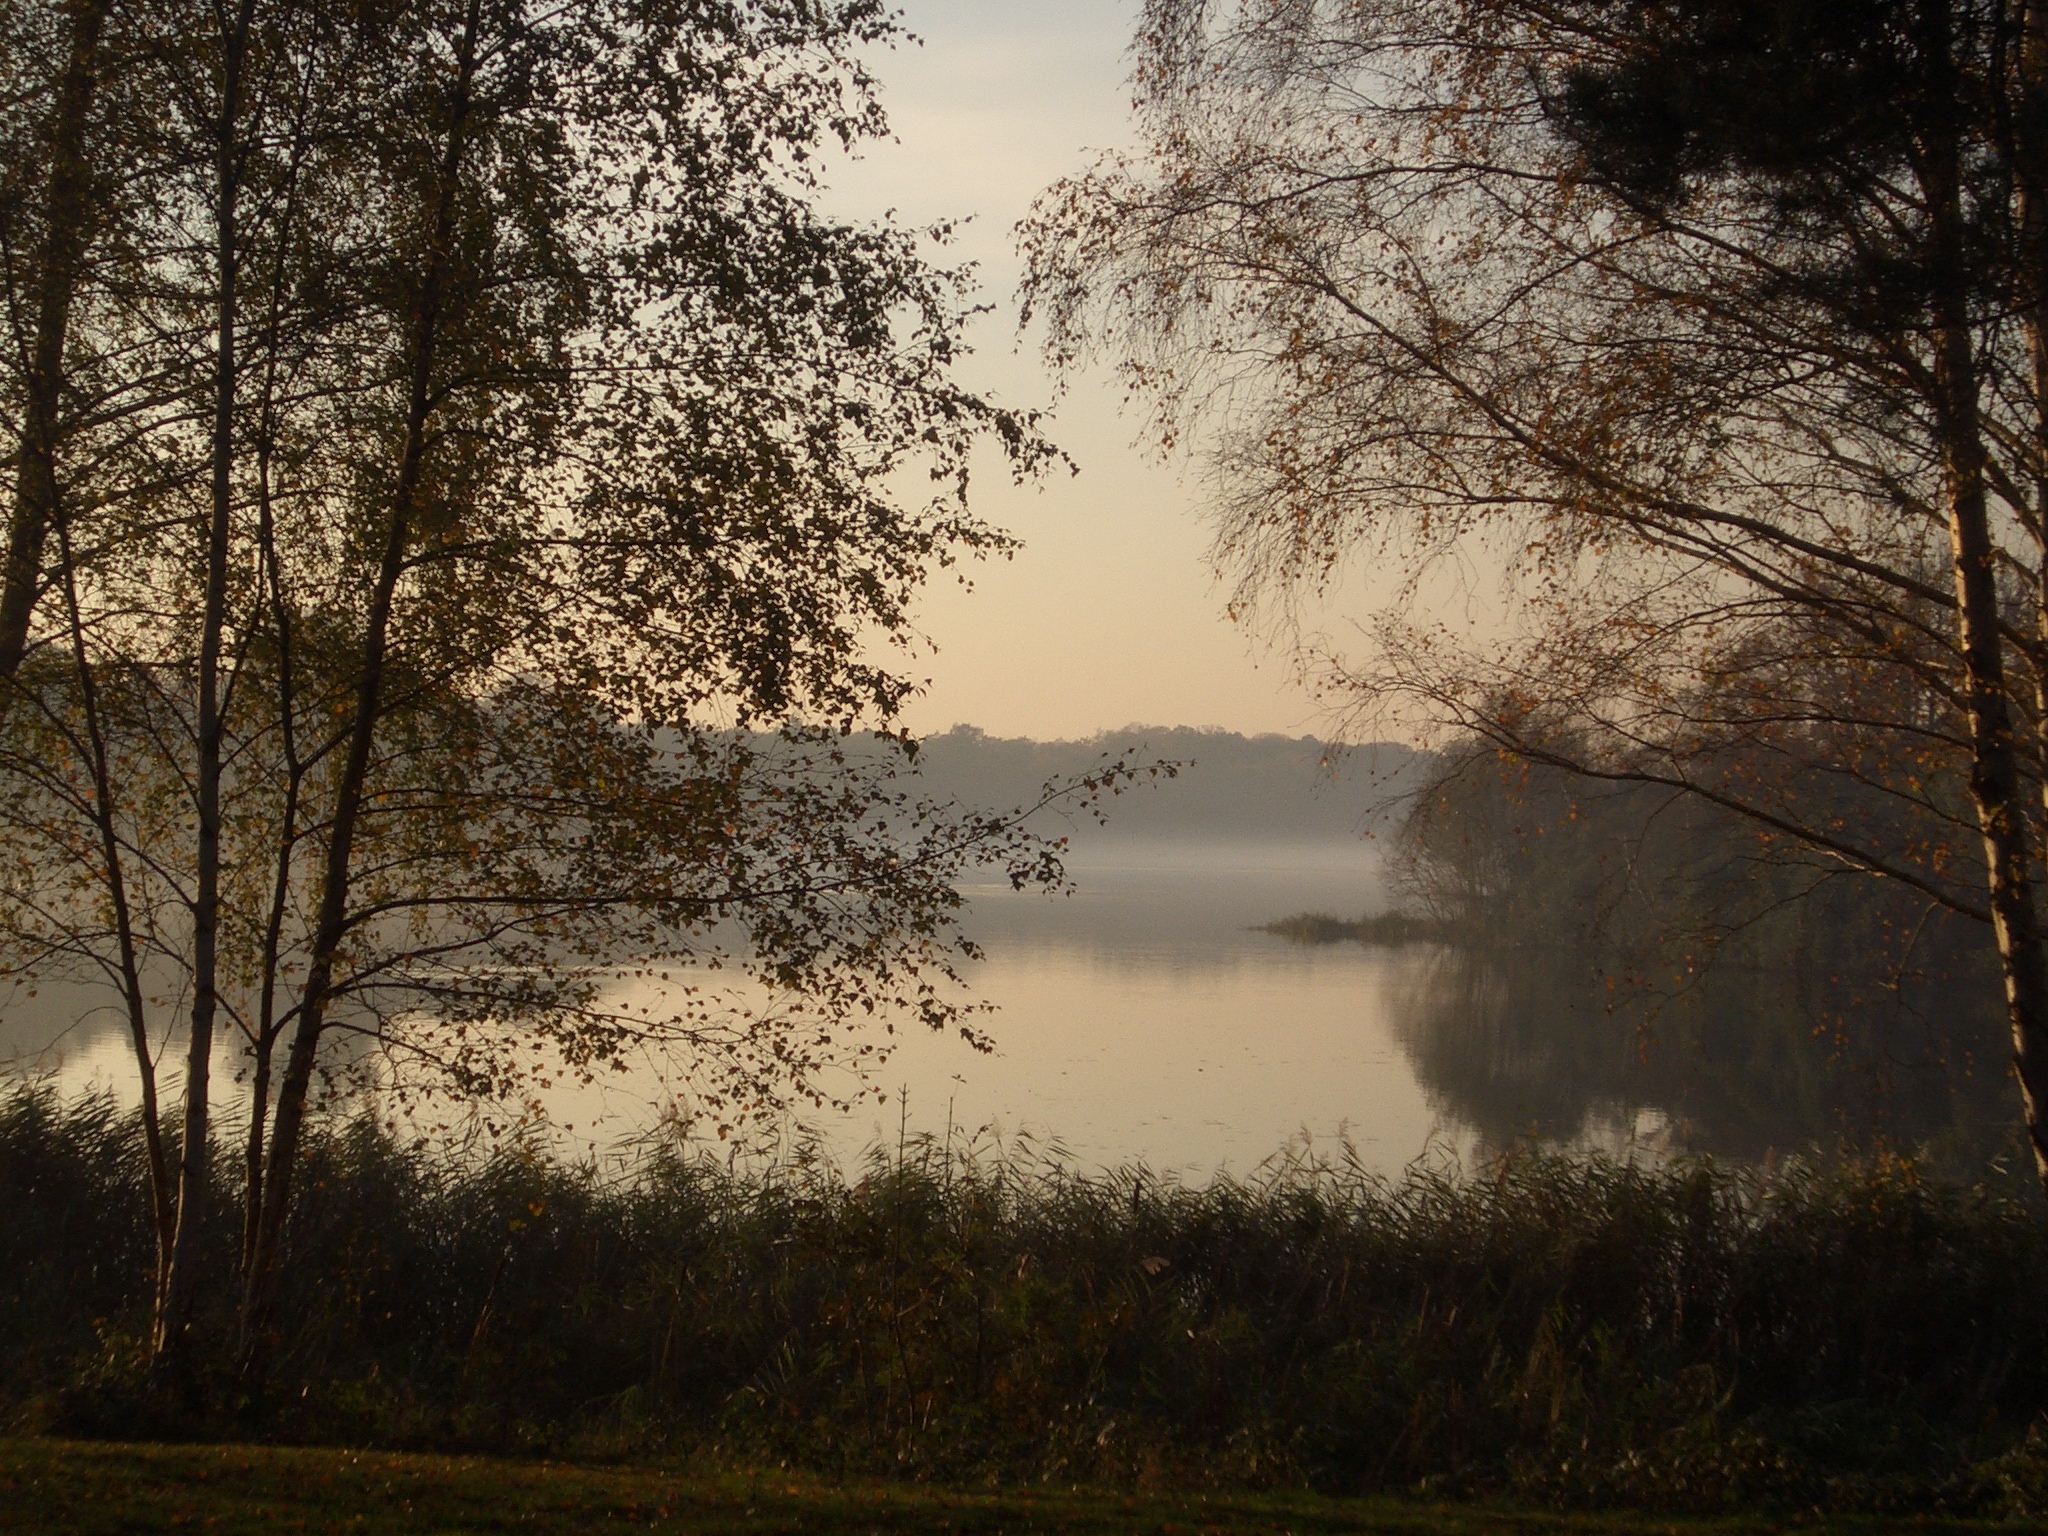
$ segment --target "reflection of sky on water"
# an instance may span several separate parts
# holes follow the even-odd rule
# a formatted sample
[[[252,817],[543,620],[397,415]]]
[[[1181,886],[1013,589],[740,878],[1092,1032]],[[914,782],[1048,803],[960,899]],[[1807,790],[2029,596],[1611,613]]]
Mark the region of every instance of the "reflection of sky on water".
[[[1815,1044],[1783,982],[1745,984],[1738,973],[1671,1004],[1647,1033],[1579,968],[1511,950],[1474,956],[1429,947],[1293,946],[1253,927],[1303,909],[1351,915],[1383,908],[1373,846],[1347,839],[1296,846],[1093,843],[1074,864],[1075,893],[1062,899],[975,885],[965,923],[988,957],[967,969],[974,990],[999,1008],[981,1023],[997,1044],[993,1055],[912,1027],[868,1083],[877,1091],[850,1111],[811,1111],[770,1139],[810,1138],[842,1165],[909,1133],[960,1132],[1061,1147],[1082,1166],[1136,1161],[1194,1177],[1223,1167],[1244,1173],[1303,1136],[1330,1156],[1347,1140],[1367,1166],[1392,1175],[1427,1151],[1506,1147],[1530,1135],[1653,1159],[1685,1146],[1748,1159],[1878,1131],[1894,1146],[1929,1147],[1966,1172],[2007,1139],[2012,1117],[2002,1074],[1918,1068],[1896,1051],[1880,1071]],[[101,1087],[132,1103],[137,1079],[120,1016],[89,988],[43,986],[39,996],[0,993],[0,1062],[46,1077],[67,1093]],[[615,1151],[690,1102],[688,1074],[677,1063],[641,1057],[585,1086],[560,1073],[539,1100],[564,1149]],[[236,1040],[225,1034],[213,1078],[226,1127],[245,1114]],[[166,1109],[176,1105],[183,1065],[169,1048],[160,1075]],[[664,1011],[646,983],[623,982],[614,1000]],[[446,1104],[430,1104],[415,1119],[424,1126],[462,1123]],[[1880,1018],[1858,1020],[1858,1038],[1882,1045]],[[1900,1050],[1926,1043],[1893,1020]],[[847,1097],[851,1078],[825,1085]]]
[[[1383,904],[1369,846],[1350,843],[1293,847],[1173,845],[1105,850],[1075,867],[1076,894],[1062,899],[977,887],[970,926],[990,955],[976,980],[1002,1010],[991,1023],[998,1052],[980,1058],[957,1041],[908,1040],[890,1066],[890,1081],[908,1086],[912,1123],[946,1118],[972,1129],[987,1123],[1057,1137],[1085,1164],[1138,1159],[1185,1172],[1250,1169],[1304,1131],[1321,1143],[1346,1135],[1369,1165],[1392,1172],[1422,1153],[1439,1124],[1403,1055],[1388,1011],[1417,955],[1346,945],[1307,949],[1250,930],[1253,925],[1308,908],[1355,914]],[[871,1110],[833,1133],[834,1142],[890,1135],[895,1122]]]
[[[886,1100],[805,1115],[802,1126],[841,1162],[909,1133],[966,1132],[1058,1144],[1084,1166],[1139,1161],[1195,1176],[1224,1167],[1243,1173],[1303,1136],[1334,1156],[1345,1138],[1367,1165],[1393,1174],[1434,1145],[1464,1145],[1465,1138],[1440,1119],[1408,1065],[1390,1010],[1413,991],[1424,953],[1343,945],[1305,949],[1252,930],[1254,925],[1307,908],[1357,914],[1384,905],[1370,845],[1285,846],[1171,844],[1099,848],[1074,863],[1074,894],[1055,898],[992,884],[972,886],[967,928],[988,956],[968,973],[976,991],[1000,1009],[984,1023],[997,1048],[984,1056],[956,1037],[901,1031],[894,1055],[872,1080]],[[645,1122],[662,1088],[646,1073],[550,1098],[555,1118],[581,1125]]]
[[[1386,1007],[1403,955],[1357,949],[1287,950],[1278,940],[1253,935],[1254,942],[1200,959],[1166,947],[1147,953],[1059,943],[1016,946],[991,939],[985,989],[1004,1009],[994,1022],[997,1054],[981,1058],[955,1040],[908,1040],[883,1077],[907,1087],[911,1123],[929,1128],[941,1112],[956,1125],[1055,1135],[1084,1164],[1137,1160],[1194,1174],[1224,1166],[1243,1173],[1302,1132],[1325,1144],[1347,1136],[1368,1165],[1392,1172],[1424,1152],[1438,1123],[1394,1036]],[[889,1137],[895,1117],[871,1111],[831,1134],[837,1143]]]
[[[968,926],[989,957],[969,971],[974,988],[1000,1008],[986,1023],[998,1049],[984,1056],[957,1038],[910,1031],[874,1081],[888,1096],[847,1113],[814,1112],[805,1124],[837,1158],[850,1159],[909,1130],[982,1129],[1060,1143],[1084,1165],[1142,1159],[1164,1171],[1248,1170],[1303,1133],[1330,1149],[1345,1135],[1369,1165],[1395,1172],[1443,1131],[1405,1059],[1389,1011],[1413,985],[1420,952],[1294,947],[1250,927],[1304,908],[1356,913],[1383,905],[1369,844],[1292,847],[1193,845],[1099,848],[1075,862],[1073,896],[1018,894],[999,884],[973,887]],[[0,1007],[0,1059],[51,1078],[66,1091],[100,1086],[132,1100],[137,1078],[118,1016],[86,1013],[94,1001],[84,989],[48,989]],[[551,1116],[576,1143],[612,1143],[640,1132],[673,1096],[667,1073],[648,1061],[588,1088],[559,1088],[544,1096]],[[234,1045],[226,1041],[215,1071],[223,1110],[240,1108]],[[182,1075],[174,1058],[160,1073],[168,1100]]]
[[[123,1008],[111,986],[62,980],[0,987],[0,1076],[24,1077],[50,1085],[65,1096],[104,1091],[126,1105],[139,1101],[140,1080]],[[245,1113],[244,1066],[238,1035],[225,1028],[218,1034],[209,1086],[215,1111],[233,1121]],[[184,1074],[184,1031],[174,1029],[157,1034],[156,1064],[159,1098],[168,1116],[181,1100]],[[157,987],[151,1014],[153,1020],[183,1019],[191,1004],[176,986]]]

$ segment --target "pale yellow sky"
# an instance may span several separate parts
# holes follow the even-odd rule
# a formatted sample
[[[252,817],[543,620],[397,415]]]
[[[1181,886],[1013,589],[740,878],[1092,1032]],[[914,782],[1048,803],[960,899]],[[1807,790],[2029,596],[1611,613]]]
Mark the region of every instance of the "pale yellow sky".
[[[923,733],[967,722],[999,735],[1078,737],[1136,722],[1303,734],[1321,723],[1315,704],[1295,683],[1287,658],[1258,646],[1222,618],[1223,600],[1205,565],[1199,469],[1162,465],[1132,447],[1137,421],[1119,414],[1116,385],[1104,375],[1077,379],[1052,420],[1051,434],[1081,467],[1019,492],[998,472],[984,477],[976,509],[1027,542],[1016,560],[973,569],[974,592],[937,583],[922,604],[920,622],[939,650],[912,667],[931,683],[906,722]],[[897,139],[835,174],[831,205],[848,213],[894,212],[912,224],[971,215],[955,252],[979,263],[990,315],[978,323],[963,378],[1015,405],[1045,404],[1055,392],[1030,343],[1017,348],[1013,228],[1042,187],[1089,162],[1092,150],[1128,141],[1125,47],[1138,9],[1133,0],[904,0],[905,23],[924,42],[873,58]]]

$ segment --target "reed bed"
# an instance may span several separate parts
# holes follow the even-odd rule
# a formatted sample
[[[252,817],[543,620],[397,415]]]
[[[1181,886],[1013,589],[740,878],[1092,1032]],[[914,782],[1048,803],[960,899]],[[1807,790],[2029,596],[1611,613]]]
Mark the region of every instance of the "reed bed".
[[[1456,925],[1444,920],[1397,911],[1390,911],[1347,920],[1324,912],[1302,912],[1259,926],[1258,930],[1299,944],[1322,945],[1349,941],[1369,945],[1392,947],[1422,943],[1452,943],[1469,936]]]
[[[1093,1175],[1044,1159],[914,1139],[845,1171],[803,1154],[751,1166],[657,1145],[623,1168],[561,1162],[528,1145],[467,1159],[410,1149],[369,1119],[332,1124],[312,1142],[294,1229],[279,1369],[262,1401],[237,1401],[224,1381],[202,1407],[164,1408],[138,1364],[150,1259],[134,1127],[108,1104],[23,1088],[0,1105],[0,1397],[18,1427],[112,1434],[217,1433],[399,1447],[681,1457],[946,1480],[1487,1493],[1573,1503],[2026,1509],[2048,1485],[2031,1427],[2048,1400],[2048,1221],[2034,1199],[1935,1185],[1902,1160],[1836,1167],[1639,1166],[1529,1151],[1470,1169],[1432,1164],[1389,1184],[1345,1156],[1281,1158],[1251,1177],[1187,1185],[1135,1168]],[[224,1199],[206,1327],[225,1342],[237,1237]]]

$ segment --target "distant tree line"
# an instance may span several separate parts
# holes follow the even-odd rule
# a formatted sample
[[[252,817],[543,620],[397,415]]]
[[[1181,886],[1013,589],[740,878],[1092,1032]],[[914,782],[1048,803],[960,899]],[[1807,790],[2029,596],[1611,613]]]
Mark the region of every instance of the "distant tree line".
[[[1172,762],[1179,769],[1171,781],[1149,781],[1141,791],[1117,799],[1114,816],[1098,831],[1085,819],[1078,824],[1093,841],[1104,836],[1119,840],[1321,842],[1359,840],[1361,864],[1374,856],[1362,839],[1399,816],[1429,760],[1429,755],[1395,742],[1349,748],[1308,736],[1253,735],[1218,730],[1134,725],[1072,742],[995,737],[968,725],[925,737],[918,746],[919,772],[932,789],[971,805],[1011,805],[1031,801],[1047,782],[1083,777],[1106,763],[1125,759]]]

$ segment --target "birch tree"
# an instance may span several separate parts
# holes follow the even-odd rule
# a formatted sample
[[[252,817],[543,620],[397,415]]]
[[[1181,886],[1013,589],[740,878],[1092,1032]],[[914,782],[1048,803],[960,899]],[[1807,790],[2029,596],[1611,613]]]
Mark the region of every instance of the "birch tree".
[[[853,1094],[899,1024],[979,1032],[957,968],[975,952],[953,925],[961,870],[994,861],[1020,883],[1059,879],[1059,854],[1022,821],[921,799],[895,718],[911,687],[887,659],[930,572],[1011,545],[967,507],[969,454],[992,438],[1021,474],[1050,452],[1031,424],[952,383],[967,300],[964,278],[932,263],[932,233],[831,219],[815,207],[825,159],[885,129],[861,55],[893,29],[871,2],[632,0],[540,10],[515,0],[405,0],[351,7],[245,0],[227,7],[156,6],[166,170],[151,210],[150,346],[124,355],[156,391],[118,468],[127,515],[74,540],[61,496],[54,603],[38,604],[0,751],[8,882],[3,931],[17,972],[97,971],[121,994],[145,1073],[174,1017],[187,1036],[181,1145],[158,1166],[160,1357],[189,1351],[215,1030],[239,1036],[248,1064],[239,1364],[261,1381],[305,1128],[327,1080],[503,1101],[549,1073],[593,1073],[641,1048],[682,1055],[697,1107],[718,1123]],[[1084,799],[1125,772],[1046,792]],[[856,727],[881,730],[875,750],[845,748]]]
[[[1891,0],[1838,7],[1740,0],[1520,5],[1516,0],[1286,0],[1237,6],[1154,0],[1139,31],[1137,85],[1147,148],[1050,193],[1027,231],[1030,295],[1060,360],[1103,353],[1123,363],[1167,444],[1199,437],[1219,471],[1217,560],[1236,579],[1236,611],[1282,624],[1347,565],[1377,557],[1408,572],[1407,600],[1369,618],[1362,651],[1296,631],[1305,657],[1342,702],[1476,734],[1508,754],[1618,780],[1664,784],[1743,814],[1766,838],[1892,881],[1987,925],[2000,958],[2026,1132],[2048,1182],[2048,971],[2040,933],[2044,544],[2044,17],[2001,0]],[[1478,552],[1507,573],[1511,602],[1483,632],[1462,632],[1410,607],[1434,561]],[[1839,809],[1873,796],[1904,813],[1862,820]]]

